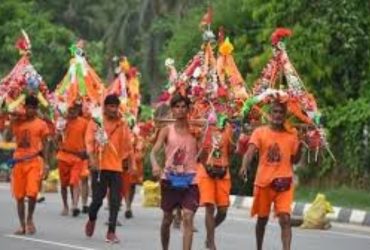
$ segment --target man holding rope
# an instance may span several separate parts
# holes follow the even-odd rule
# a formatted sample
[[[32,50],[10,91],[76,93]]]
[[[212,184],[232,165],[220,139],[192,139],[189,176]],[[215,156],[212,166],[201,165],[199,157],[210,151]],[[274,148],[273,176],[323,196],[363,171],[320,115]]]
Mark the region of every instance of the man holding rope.
[[[285,126],[287,111],[287,105],[285,101],[279,98],[277,98],[272,101],[270,117],[270,124],[266,126],[261,126],[253,131],[246,154],[244,155],[242,165],[239,172],[240,176],[245,179],[255,154],[259,153],[259,162],[254,187],[254,199],[251,214],[252,216],[257,215],[256,233],[257,249],[262,250],[262,245],[266,226],[270,212],[271,204],[274,204],[274,211],[279,220],[283,250],[290,250],[292,234],[290,217],[294,191],[292,183],[293,175],[293,164],[298,162],[300,158],[301,146],[299,142],[298,134],[296,130],[287,130]]]
[[[68,197],[68,188],[71,188],[72,204],[72,215],[75,217],[79,215],[80,211],[78,208],[78,203],[80,195],[80,177],[84,168],[84,165],[87,164],[87,157],[85,143],[85,134],[88,121],[79,116],[79,109],[75,103],[74,105],[68,108],[67,119],[65,126],[58,127],[57,139],[58,145],[58,151],[57,156],[59,173],[61,182],[61,192],[63,204],[63,209],[61,215],[65,216],[69,214]]]
[[[198,149],[197,140],[190,131],[188,120],[188,115],[190,102],[188,98],[176,94],[171,100],[170,104],[173,117],[175,122],[161,129],[157,140],[150,154],[153,176],[157,178],[161,178],[161,208],[163,211],[163,217],[161,227],[161,241],[163,250],[169,250],[170,231],[170,227],[173,220],[173,212],[176,208],[181,207],[183,216],[183,250],[190,250],[192,245],[194,215],[199,205],[199,192],[196,178],[197,166],[197,155]],[[159,166],[156,155],[163,146],[165,147],[165,166],[163,169]]]
[[[12,191],[17,203],[18,216],[20,223],[20,227],[14,234],[21,235],[28,234],[32,235],[36,232],[36,228],[34,224],[33,216],[36,205],[36,199],[39,191],[42,175],[46,177],[49,169],[49,165],[47,161],[50,157],[49,148],[49,129],[45,121],[37,117],[38,107],[39,102],[37,98],[33,96],[28,96],[25,100],[25,115],[17,115],[16,119],[11,121],[10,127],[6,134],[7,139],[11,139],[12,135],[15,137],[16,145],[16,149],[13,156],[14,167],[12,171]],[[25,198],[28,197],[28,208],[26,217]]]
[[[103,116],[103,126],[100,127],[93,119],[89,122],[86,134],[86,143],[90,161],[92,180],[92,201],[89,210],[89,219],[85,227],[85,232],[86,236],[91,237],[94,232],[98,212],[109,189],[109,216],[108,231],[106,237],[106,242],[111,243],[118,243],[119,240],[115,233],[118,213],[121,202],[122,178],[122,174],[123,168],[129,167],[134,168],[132,156],[132,147],[129,128],[122,120],[119,114],[119,109],[120,101],[117,95],[109,95],[104,99]]]

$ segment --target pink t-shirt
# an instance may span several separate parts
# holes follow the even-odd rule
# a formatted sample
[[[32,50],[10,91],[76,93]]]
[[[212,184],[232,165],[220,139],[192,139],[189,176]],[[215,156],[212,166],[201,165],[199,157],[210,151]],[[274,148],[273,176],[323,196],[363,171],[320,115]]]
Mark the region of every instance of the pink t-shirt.
[[[174,124],[168,125],[169,131],[167,139],[165,146],[165,153],[166,159],[164,171],[165,173],[172,170],[172,171],[188,173],[197,173],[197,142],[195,137],[190,133],[182,135],[177,133],[175,129]],[[165,174],[161,177],[165,179]]]

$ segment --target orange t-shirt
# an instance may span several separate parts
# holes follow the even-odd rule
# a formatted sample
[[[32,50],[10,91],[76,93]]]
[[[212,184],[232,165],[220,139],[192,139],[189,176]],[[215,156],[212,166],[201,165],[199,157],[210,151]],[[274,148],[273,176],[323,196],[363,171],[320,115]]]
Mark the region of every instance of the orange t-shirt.
[[[207,165],[223,167],[229,167],[229,162],[232,139],[232,130],[231,126],[227,126],[222,130],[221,130],[214,126],[211,126],[208,131],[209,134],[207,134],[209,142],[205,145],[207,151],[209,155],[207,161]],[[212,148],[212,144],[215,145],[215,148]]]
[[[208,131],[206,131],[204,146],[204,148],[208,154],[208,156],[206,164],[217,167],[229,167],[230,161],[230,152],[232,140],[232,130],[231,126],[226,126],[222,131],[215,127],[216,126],[211,126]],[[212,149],[212,140],[216,140],[219,142],[214,142],[219,145],[220,157],[215,157],[211,155]],[[200,165],[198,168],[198,178],[202,178],[207,177],[208,179],[208,175],[204,167]],[[229,170],[224,179],[231,179]],[[213,134],[213,139],[211,138]]]
[[[43,145],[43,141],[50,133],[48,126],[45,121],[39,118],[36,118],[30,121],[18,121],[12,124],[12,132],[15,137],[16,144],[16,148],[14,154],[14,158],[21,158],[34,155],[42,151]]]
[[[67,121],[66,127],[64,131],[62,141],[59,147],[60,149],[57,155],[57,159],[63,161],[67,162],[71,162],[80,160],[81,159],[77,156],[67,152],[68,151],[79,153],[86,151],[85,140],[85,136],[88,123],[87,119],[80,117],[75,118],[75,119]],[[66,151],[63,151],[64,148]]]
[[[249,144],[253,144],[259,149],[259,162],[255,182],[255,186],[265,187],[271,184],[274,178],[283,177],[293,177],[292,158],[297,152],[299,143],[297,132],[295,129],[291,132],[283,131],[275,131],[267,126],[263,126],[258,128],[252,133]]]
[[[113,120],[104,119],[104,125],[105,131],[108,137],[109,142],[103,146],[99,146],[95,138],[95,134],[98,128],[97,124],[92,120],[89,122],[86,133],[86,145],[88,153],[94,153],[98,160],[100,170],[108,170],[113,171],[122,172],[122,160],[126,159],[133,154],[133,149],[130,135],[130,131],[128,127],[121,119]]]

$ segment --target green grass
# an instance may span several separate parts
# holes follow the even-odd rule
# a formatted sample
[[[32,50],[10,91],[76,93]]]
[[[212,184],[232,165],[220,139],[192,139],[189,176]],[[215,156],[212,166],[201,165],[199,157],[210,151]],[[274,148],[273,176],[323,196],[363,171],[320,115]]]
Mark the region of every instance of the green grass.
[[[300,202],[309,202],[311,203],[314,199],[317,193],[321,193],[325,194],[327,199],[333,206],[344,207],[348,208],[365,210],[370,211],[370,191],[365,190],[361,190],[350,188],[344,186],[336,188],[323,188],[311,187],[299,186],[295,192],[295,201]]]

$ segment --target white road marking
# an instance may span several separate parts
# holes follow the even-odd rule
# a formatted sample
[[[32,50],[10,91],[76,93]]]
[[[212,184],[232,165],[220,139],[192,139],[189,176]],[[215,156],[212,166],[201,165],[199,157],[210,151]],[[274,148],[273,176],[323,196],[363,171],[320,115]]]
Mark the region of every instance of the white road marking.
[[[18,239],[22,240],[27,241],[35,242],[45,244],[57,246],[64,247],[72,249],[85,250],[96,250],[92,248],[91,248],[74,245],[68,244],[52,241],[45,240],[33,238],[27,237],[26,236],[12,235],[8,234],[10,235],[4,235],[4,237]]]
[[[295,230],[294,235],[301,237],[321,237],[325,234],[328,234],[329,237],[341,236],[358,238],[365,239],[370,239],[370,236],[363,234],[365,233],[369,233],[370,231],[369,227],[365,227],[358,225],[344,224],[336,223],[332,223],[335,229],[339,229],[359,231],[359,233],[355,232],[343,232],[328,230],[330,231],[317,231],[303,230],[299,229]],[[227,220],[231,220],[235,221],[244,222],[248,224],[255,224],[256,219],[249,216],[249,211],[242,209],[230,209],[228,215]],[[5,235],[5,237],[12,238],[17,238],[30,241],[38,242],[46,244],[57,245],[72,248],[70,249],[91,250],[95,249],[83,247],[70,245],[56,242],[43,240],[21,236],[11,235]],[[279,229],[279,226],[276,222],[277,220],[271,216],[270,220],[269,227]],[[0,184],[0,190],[9,190],[10,188],[9,184]],[[142,207],[141,200],[133,203],[132,205],[135,207]],[[59,200],[52,198],[54,199],[48,199],[48,203],[59,203]],[[204,216],[204,209],[199,209],[196,214]]]
[[[310,236],[319,237],[323,237],[322,234],[330,234],[333,236],[344,236],[349,237],[366,239],[370,239],[370,236],[363,234],[359,233],[355,233],[334,231],[328,230],[330,231],[316,230],[305,230],[297,228],[294,233],[295,235],[304,236],[302,237]],[[255,224],[255,219],[250,217],[248,218],[247,216],[243,218],[237,215],[230,215],[232,216],[228,216],[228,219],[236,221],[245,222],[249,224],[251,224],[251,223]],[[272,218],[270,218],[270,222],[267,226],[278,229],[280,228],[276,221],[278,221],[276,219]],[[362,232],[363,233],[367,232],[368,228],[364,228]],[[204,211],[203,213],[199,213],[201,214],[204,215]],[[337,227],[337,224],[335,224],[335,227]],[[344,225],[343,228],[347,228]],[[338,226],[339,228],[342,226]],[[348,226],[347,223],[346,226]]]
[[[356,238],[369,239],[370,241],[370,236],[361,234],[349,233],[333,231],[324,231],[324,233],[329,234],[335,235],[338,236],[343,236]],[[320,236],[319,234],[317,235],[321,237],[322,237],[322,235]]]

